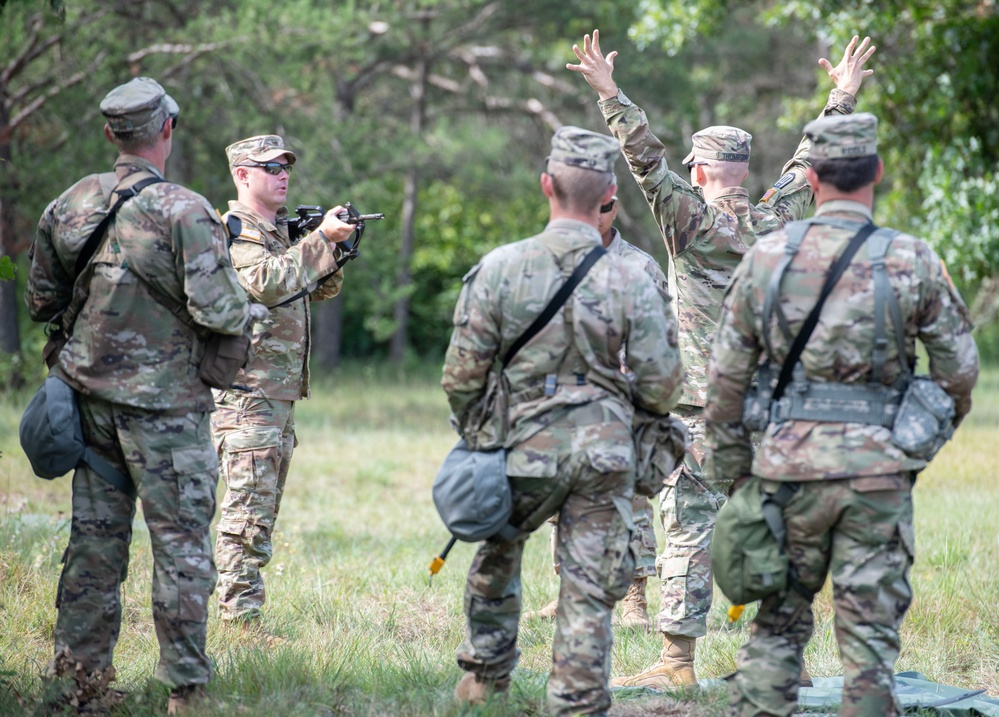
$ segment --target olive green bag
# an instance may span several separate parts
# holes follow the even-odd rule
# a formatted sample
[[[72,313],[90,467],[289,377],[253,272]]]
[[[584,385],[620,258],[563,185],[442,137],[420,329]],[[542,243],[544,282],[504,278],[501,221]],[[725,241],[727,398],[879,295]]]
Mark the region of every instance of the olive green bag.
[[[786,531],[781,511],[800,486],[796,483],[784,483],[778,491],[771,495],[761,491],[761,478],[754,476],[731,496],[718,512],[710,549],[712,570],[717,584],[727,598],[734,604],[744,605],[784,590],[790,585],[801,591],[801,586],[793,575],[788,557],[785,551]]]

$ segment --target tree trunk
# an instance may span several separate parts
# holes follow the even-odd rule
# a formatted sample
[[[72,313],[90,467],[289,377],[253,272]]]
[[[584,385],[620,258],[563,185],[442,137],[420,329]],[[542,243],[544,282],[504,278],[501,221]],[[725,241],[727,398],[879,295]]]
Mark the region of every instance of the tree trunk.
[[[411,283],[411,266],[415,236],[415,220],[417,208],[419,184],[419,164],[415,159],[406,174],[401,221],[401,243],[396,286],[405,292],[396,302],[393,309],[393,316],[396,327],[391,340],[390,351],[390,358],[393,363],[400,364],[404,358],[408,340],[409,296],[408,289]],[[411,134],[414,140],[419,141],[422,137],[426,119],[425,95],[429,69],[426,58],[420,58],[417,67],[417,77],[411,87],[411,95],[414,101],[410,121]]]
[[[11,161],[11,146],[9,142],[3,142],[0,146],[0,256],[9,256],[12,261],[16,261],[15,204],[11,197],[15,196],[16,179]],[[0,281],[0,351],[7,354],[17,354],[20,350],[20,343],[16,281]],[[6,113],[3,109],[3,103],[0,101],[0,110],[4,115],[0,120],[0,126],[6,125]],[[16,382],[15,377],[9,378]]]

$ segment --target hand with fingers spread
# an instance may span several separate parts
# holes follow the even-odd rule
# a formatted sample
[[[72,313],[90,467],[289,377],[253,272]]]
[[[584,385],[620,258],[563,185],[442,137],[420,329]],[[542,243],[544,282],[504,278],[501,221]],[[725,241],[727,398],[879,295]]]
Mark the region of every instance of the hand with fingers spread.
[[[817,63],[824,68],[838,89],[855,96],[861,85],[864,78],[873,74],[874,69],[863,69],[864,64],[877,49],[873,46],[868,47],[871,38],[867,37],[857,46],[859,36],[855,35],[847,46],[842,59],[839,64],[834,68],[826,58],[819,59]]]
[[[599,30],[594,29],[591,42],[590,35],[584,35],[582,51],[575,43],[572,48],[580,64],[567,64],[565,68],[582,74],[587,83],[598,93],[600,99],[608,99],[617,95],[618,88],[612,77],[614,66],[614,58],[618,55],[618,51],[612,51],[604,58],[599,45]]]

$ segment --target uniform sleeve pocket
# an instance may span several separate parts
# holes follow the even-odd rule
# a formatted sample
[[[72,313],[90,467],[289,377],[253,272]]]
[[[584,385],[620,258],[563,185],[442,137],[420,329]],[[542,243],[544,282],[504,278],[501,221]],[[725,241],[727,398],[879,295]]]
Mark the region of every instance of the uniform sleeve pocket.
[[[515,477],[553,478],[557,475],[558,463],[558,456],[556,451],[547,452],[534,449],[514,449],[507,452],[506,465],[507,476]]]

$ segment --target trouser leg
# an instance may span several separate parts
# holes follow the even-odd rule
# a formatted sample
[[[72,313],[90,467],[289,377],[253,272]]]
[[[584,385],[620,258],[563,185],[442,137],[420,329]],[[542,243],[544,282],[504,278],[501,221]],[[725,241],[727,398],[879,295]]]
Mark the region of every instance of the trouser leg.
[[[176,417],[121,408],[117,413],[122,445],[131,465],[150,535],[153,560],[152,589],[153,618],[160,649],[160,659],[153,676],[157,679],[174,687],[207,683],[213,674],[212,664],[206,653],[206,630],[209,598],[215,587],[217,576],[212,556],[210,525],[216,508],[215,494],[218,476],[218,459],[211,442],[208,413],[192,413]]]
[[[211,418],[213,438],[219,451],[222,477],[227,489],[221,505],[221,517],[217,530],[216,555],[219,571],[219,610],[223,619],[250,618],[258,616],[266,598],[261,569],[268,564],[273,554],[272,535],[287,478],[294,446],[293,402],[273,400],[223,393]]]
[[[113,487],[89,467],[83,465],[73,473],[72,517],[69,542],[62,559],[63,567],[56,594],[55,655],[62,654],[71,665],[79,661],[86,673],[111,668],[114,649],[119,636],[121,617],[121,585],[127,574],[129,549],[135,505],[133,500]],[[85,437],[91,447],[120,470],[126,470],[117,438],[111,404],[79,398]]]
[[[657,619],[658,629],[663,633],[697,639],[706,633],[707,616],[711,608],[713,587],[709,547],[717,512],[727,492],[726,485],[707,486],[702,479],[704,424],[700,408],[677,412],[687,424],[693,443],[682,464],[672,476],[660,496],[660,512],[665,534],[664,550],[658,559],[656,567],[662,581],[662,603]]]
[[[892,491],[855,492],[853,502],[838,526],[832,552],[831,571],[834,592],[835,628],[843,663],[844,687],[840,714],[844,717],[868,717],[900,714],[892,694],[893,669],[900,650],[899,627],[913,597],[908,578],[914,555],[914,542],[911,495],[908,489]]]

